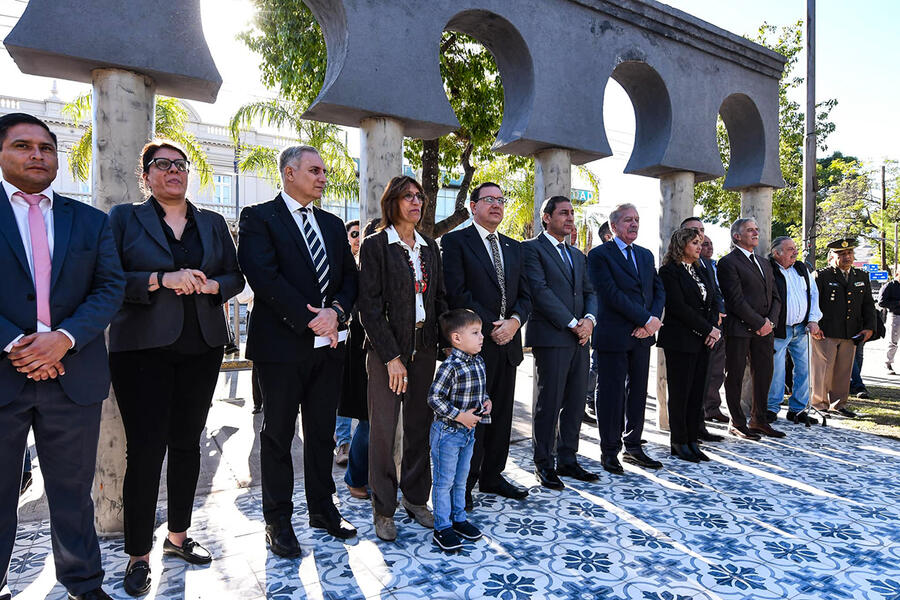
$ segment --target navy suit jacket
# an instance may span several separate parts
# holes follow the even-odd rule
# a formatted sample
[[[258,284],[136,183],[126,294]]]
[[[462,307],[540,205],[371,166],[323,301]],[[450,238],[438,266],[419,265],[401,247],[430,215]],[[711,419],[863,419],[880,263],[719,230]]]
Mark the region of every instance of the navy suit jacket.
[[[510,342],[503,346],[496,346],[490,336],[493,321],[498,319],[501,306],[501,290],[493,260],[475,226],[471,225],[461,230],[448,233],[441,238],[442,259],[447,302],[450,308],[469,308],[481,317],[485,345],[494,345],[501,351],[505,351],[509,362],[514,365],[520,364],[523,359],[521,328]],[[498,233],[498,243],[503,255],[503,266],[507,306],[506,315],[518,314],[523,326],[530,316],[532,303],[527,279],[525,275],[521,244],[517,241]]]
[[[581,319],[587,314],[597,315],[597,300],[591,281],[587,278],[586,258],[580,250],[566,244],[573,262],[574,270],[564,263],[558,251],[543,234],[522,243],[526,275],[531,293],[533,309],[525,334],[525,345],[532,347],[564,347],[577,345],[578,338],[567,328],[572,319]]]
[[[274,200],[246,207],[241,212],[239,228],[238,263],[254,293],[254,307],[250,317],[246,353],[248,359],[264,362],[300,362],[313,352],[314,333],[307,325],[316,315],[307,309],[307,304],[320,307],[322,300],[315,268],[304,238],[280,194]],[[314,214],[322,235],[329,264],[329,282],[326,292],[326,307],[336,300],[346,312],[352,310],[358,294],[358,270],[349,245],[343,221],[327,211],[314,207]]]
[[[75,338],[75,346],[61,359],[67,374],[57,379],[67,397],[80,406],[102,402],[109,394],[110,379],[104,331],[122,303],[125,282],[106,214],[76,200],[54,194],[53,205],[54,245],[52,260],[50,297],[51,329],[66,329]],[[0,342],[4,347],[17,335],[35,333],[37,308],[34,283],[24,246],[16,224],[12,208],[4,189],[0,185],[0,270],[3,280],[3,292],[0,296]],[[28,379],[17,371],[0,347],[0,407],[9,404],[20,392]]]
[[[592,346],[600,351],[614,352],[630,350],[636,344],[654,345],[654,337],[639,339],[631,335],[635,328],[645,325],[652,315],[661,319],[665,301],[665,294],[662,282],[655,268],[653,255],[648,249],[632,244],[638,269],[636,273],[616,244],[615,240],[611,240],[590,251],[587,261],[590,279],[597,291],[599,308],[598,321],[592,340]]]

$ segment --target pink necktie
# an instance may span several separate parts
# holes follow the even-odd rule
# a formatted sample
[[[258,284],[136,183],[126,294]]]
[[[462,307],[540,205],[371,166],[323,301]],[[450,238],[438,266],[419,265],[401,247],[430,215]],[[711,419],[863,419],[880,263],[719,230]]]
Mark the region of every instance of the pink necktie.
[[[14,194],[21,197],[29,204],[28,215],[28,220],[31,242],[37,305],[37,319],[47,326],[51,326],[49,295],[52,266],[44,217],[39,205],[45,196],[41,194],[34,195],[18,192]]]

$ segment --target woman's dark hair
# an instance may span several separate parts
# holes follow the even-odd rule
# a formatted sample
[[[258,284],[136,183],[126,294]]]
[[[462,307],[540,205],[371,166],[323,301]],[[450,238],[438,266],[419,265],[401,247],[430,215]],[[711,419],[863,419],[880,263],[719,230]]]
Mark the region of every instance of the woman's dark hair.
[[[662,263],[664,265],[671,263],[677,264],[682,262],[685,246],[694,239],[699,237],[702,242],[702,236],[696,228],[680,228],[673,233],[665,256]]]
[[[151,162],[155,156],[156,152],[163,148],[168,148],[180,154],[185,160],[189,160],[185,151],[173,141],[166,139],[155,139],[145,144],[140,153],[140,161],[138,175],[140,186],[144,194],[149,197],[152,193],[150,189],[145,186],[142,175],[149,172]]]
[[[396,223],[399,215],[399,206],[401,199],[407,188],[411,184],[415,186],[424,196],[424,190],[417,180],[412,177],[402,175],[393,177],[386,186],[380,201],[382,216],[379,224],[376,230],[381,231]],[[422,213],[424,214],[427,199],[422,204]]]

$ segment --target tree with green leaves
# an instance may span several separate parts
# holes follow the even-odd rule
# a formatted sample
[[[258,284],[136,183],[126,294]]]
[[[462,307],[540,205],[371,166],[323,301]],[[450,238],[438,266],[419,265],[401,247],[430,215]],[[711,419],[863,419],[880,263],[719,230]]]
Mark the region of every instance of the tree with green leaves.
[[[155,100],[155,117],[154,130],[156,136],[168,138],[183,147],[191,163],[191,171],[197,174],[201,186],[212,185],[213,173],[206,154],[196,139],[187,129],[189,114],[185,105],[178,99],[158,95]],[[72,102],[65,105],[62,110],[64,115],[77,123],[88,123],[84,133],[71,148],[69,155],[69,170],[77,181],[87,181],[90,175],[92,156],[92,125],[90,124],[92,108],[92,94],[88,92],[75,98]],[[137,166],[138,157],[134,157]]]
[[[805,126],[805,113],[800,105],[789,98],[791,92],[803,84],[804,78],[796,73],[798,60],[803,47],[802,21],[794,24],[779,28],[764,22],[752,40],[784,55],[787,60],[779,88],[779,122],[780,142],[779,151],[781,171],[785,180],[785,187],[775,190],[773,199],[772,236],[789,235],[799,239],[801,226],[803,178],[803,150]],[[729,223],[740,217],[740,192],[723,189],[723,178],[715,180],[700,183],[695,186],[695,200],[702,206],[704,219],[716,223]],[[829,119],[831,111],[837,104],[837,100],[830,99],[817,103],[816,120],[817,142],[820,151],[827,150],[826,138],[836,127]],[[720,116],[717,125],[717,140],[723,163],[728,169],[730,153],[727,130]]]

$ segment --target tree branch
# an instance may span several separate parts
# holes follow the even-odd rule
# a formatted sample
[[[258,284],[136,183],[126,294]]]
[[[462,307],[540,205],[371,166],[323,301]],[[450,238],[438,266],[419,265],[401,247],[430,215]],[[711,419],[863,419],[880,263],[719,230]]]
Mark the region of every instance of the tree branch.
[[[471,141],[466,144],[461,156],[460,161],[463,168],[464,174],[456,199],[454,212],[444,219],[434,225],[433,237],[437,238],[450,231],[463,222],[469,217],[469,212],[466,206],[466,202],[470,186],[476,169],[471,163],[470,158],[474,148]]]

